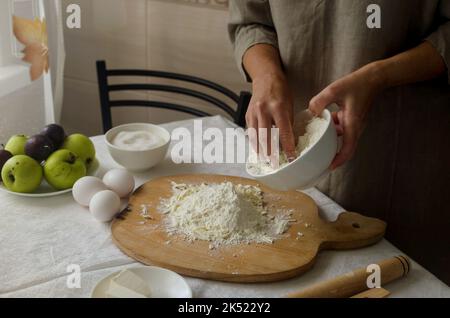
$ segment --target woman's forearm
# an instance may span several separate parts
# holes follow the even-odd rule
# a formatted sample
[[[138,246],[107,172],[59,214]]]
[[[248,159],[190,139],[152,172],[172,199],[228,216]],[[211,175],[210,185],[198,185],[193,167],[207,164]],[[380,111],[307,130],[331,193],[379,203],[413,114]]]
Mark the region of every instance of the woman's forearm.
[[[447,68],[442,57],[434,47],[429,42],[424,42],[416,47],[387,59],[372,63],[377,72],[382,84],[385,88],[412,83],[429,80],[437,77],[443,74]]]
[[[243,64],[246,71],[252,80],[254,80],[268,76],[275,76],[280,77],[284,76],[280,59],[279,53],[277,49],[271,45],[267,44],[257,44],[248,49],[245,54],[243,58]]]

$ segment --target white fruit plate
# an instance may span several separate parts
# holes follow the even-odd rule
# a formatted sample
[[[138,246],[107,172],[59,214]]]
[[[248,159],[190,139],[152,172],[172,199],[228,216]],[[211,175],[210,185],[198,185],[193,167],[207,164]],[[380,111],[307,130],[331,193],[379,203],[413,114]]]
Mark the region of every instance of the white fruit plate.
[[[18,196],[25,197],[32,197],[36,198],[49,197],[56,196],[71,192],[72,188],[60,191],[56,190],[49,185],[44,179],[40,186],[35,192],[31,193],[21,193],[13,192],[9,190],[0,182],[0,192],[4,192]],[[99,160],[95,159],[92,164],[87,173],[88,176],[96,176],[100,166]]]

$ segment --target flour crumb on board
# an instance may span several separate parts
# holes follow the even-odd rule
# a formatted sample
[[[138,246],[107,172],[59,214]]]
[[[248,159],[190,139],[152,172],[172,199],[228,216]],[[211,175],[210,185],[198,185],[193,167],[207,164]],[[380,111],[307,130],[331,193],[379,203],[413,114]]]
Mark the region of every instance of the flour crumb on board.
[[[161,213],[165,214],[164,225],[168,233],[182,234],[187,241],[200,240],[208,241],[210,251],[221,245],[229,245],[259,243],[271,244],[286,232],[293,221],[292,216],[292,211],[285,211],[277,210],[275,215],[270,215],[263,203],[263,192],[258,186],[235,184],[229,182],[213,184],[182,184],[172,183],[172,196],[166,199],[162,199],[158,208]]]
[[[141,207],[140,216],[144,218],[145,219],[153,220],[154,219],[149,213],[149,207],[151,207],[147,204],[141,204]]]

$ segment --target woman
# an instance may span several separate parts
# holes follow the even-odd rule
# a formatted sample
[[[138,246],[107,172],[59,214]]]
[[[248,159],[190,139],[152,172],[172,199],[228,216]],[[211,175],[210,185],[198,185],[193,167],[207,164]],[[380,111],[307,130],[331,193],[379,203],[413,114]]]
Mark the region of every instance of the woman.
[[[450,135],[450,96],[448,87],[450,55],[450,0],[333,0],[232,0],[230,4],[230,35],[240,69],[253,86],[253,95],[246,118],[249,127],[268,128],[274,124],[279,128],[282,147],[289,157],[294,157],[295,142],[291,126],[294,113],[307,107],[317,114],[333,103],[340,107],[333,115],[338,132],[343,138],[343,146],[331,165],[334,172],[318,188],[348,209],[383,218],[389,222],[388,237],[418,260],[427,263],[431,269],[438,271],[450,265],[450,255],[443,256],[429,248],[425,239],[420,243],[411,241],[410,230],[419,236],[443,231],[433,236],[449,246],[450,242],[448,218],[442,210],[450,201],[450,149],[448,139]],[[450,282],[450,272],[440,276]],[[425,223],[435,225],[434,229],[425,227]],[[431,217],[429,213],[433,208],[438,211]]]

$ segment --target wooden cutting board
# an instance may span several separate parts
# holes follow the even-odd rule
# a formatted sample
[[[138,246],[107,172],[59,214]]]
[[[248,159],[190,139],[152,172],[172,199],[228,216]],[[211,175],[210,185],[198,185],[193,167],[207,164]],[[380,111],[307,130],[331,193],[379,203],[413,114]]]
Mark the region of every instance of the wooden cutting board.
[[[384,235],[386,224],[380,220],[366,217],[356,213],[343,212],[335,222],[326,222],[319,218],[317,204],[308,196],[298,191],[282,192],[273,190],[253,180],[237,177],[214,175],[180,175],[155,179],[138,188],[131,197],[129,209],[117,217],[112,224],[112,236],[115,243],[124,253],[142,263],[164,267],[184,275],[222,281],[239,282],[264,282],[284,280],[301,274],[311,268],[319,251],[325,249],[349,249],[363,247],[379,241]],[[157,210],[161,198],[167,198],[172,195],[171,182],[191,184],[206,183],[221,183],[227,181],[237,184],[259,185],[264,194],[264,201],[270,211],[274,209],[292,209],[294,219],[298,221],[292,224],[285,238],[276,241],[272,244],[255,244],[221,247],[210,251],[209,243],[204,241],[188,242],[177,236],[168,236],[161,222],[164,217]],[[153,219],[144,219],[141,215],[141,204],[149,205],[148,212]],[[299,236],[299,232],[304,234]]]

